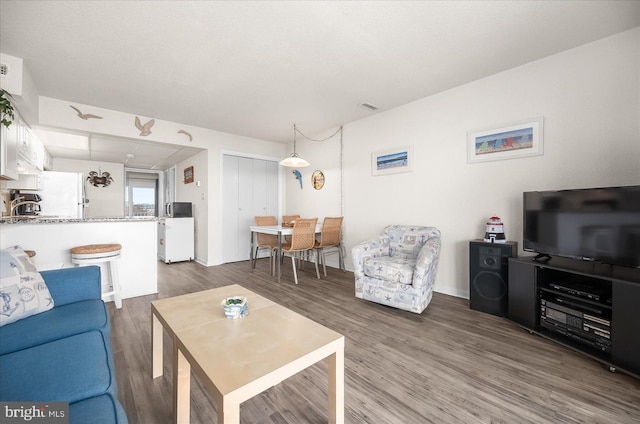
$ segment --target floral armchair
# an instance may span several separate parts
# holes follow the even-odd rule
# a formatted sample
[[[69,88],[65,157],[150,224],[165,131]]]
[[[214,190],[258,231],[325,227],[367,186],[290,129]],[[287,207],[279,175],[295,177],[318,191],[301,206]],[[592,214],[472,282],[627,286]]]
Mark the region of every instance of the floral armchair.
[[[355,279],[355,295],[359,298],[420,314],[431,301],[437,268],[441,244],[440,231],[434,227],[391,225],[384,228],[384,233],[370,240],[361,243],[352,248]]]

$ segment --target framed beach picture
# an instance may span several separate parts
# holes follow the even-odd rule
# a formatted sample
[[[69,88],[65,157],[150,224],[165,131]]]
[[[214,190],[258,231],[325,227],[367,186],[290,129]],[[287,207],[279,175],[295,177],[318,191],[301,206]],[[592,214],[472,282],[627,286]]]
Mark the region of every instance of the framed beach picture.
[[[402,147],[378,151],[372,153],[371,164],[373,176],[384,175],[396,173],[409,172],[413,170],[413,146],[405,146]]]
[[[498,128],[481,131],[469,132],[467,139],[467,162],[472,163],[516,158],[532,156],[543,155],[543,118],[542,117],[511,124]]]

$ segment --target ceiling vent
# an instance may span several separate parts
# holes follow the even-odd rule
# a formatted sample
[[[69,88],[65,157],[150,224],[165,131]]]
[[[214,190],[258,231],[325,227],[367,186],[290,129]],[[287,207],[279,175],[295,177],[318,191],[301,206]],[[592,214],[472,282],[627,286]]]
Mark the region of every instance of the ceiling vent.
[[[5,76],[6,76],[8,72],[8,68],[6,64],[0,64],[0,75]]]
[[[373,112],[374,111],[378,110],[378,107],[375,106],[371,104],[367,103],[362,103],[358,105],[363,108]]]

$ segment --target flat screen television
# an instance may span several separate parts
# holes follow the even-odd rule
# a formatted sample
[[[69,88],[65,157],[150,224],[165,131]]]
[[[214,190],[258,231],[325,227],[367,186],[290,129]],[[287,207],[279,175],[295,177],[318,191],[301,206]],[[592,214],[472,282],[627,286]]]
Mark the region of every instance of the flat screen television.
[[[599,262],[612,265],[640,268],[640,186],[615,187],[551,191],[523,192],[524,219],[523,224],[523,250],[538,253],[540,257],[558,256]]]

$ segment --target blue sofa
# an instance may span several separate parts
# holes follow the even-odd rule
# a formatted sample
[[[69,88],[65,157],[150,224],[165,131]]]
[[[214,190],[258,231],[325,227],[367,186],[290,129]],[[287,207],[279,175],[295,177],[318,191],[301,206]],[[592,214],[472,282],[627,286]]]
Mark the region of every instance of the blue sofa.
[[[40,272],[55,303],[52,309],[5,325],[0,328],[0,401],[51,402],[69,402],[69,422],[80,424],[127,423],[126,415],[116,396],[116,382],[110,334],[110,322],[106,306],[101,299],[100,268],[96,266],[82,267]]]

